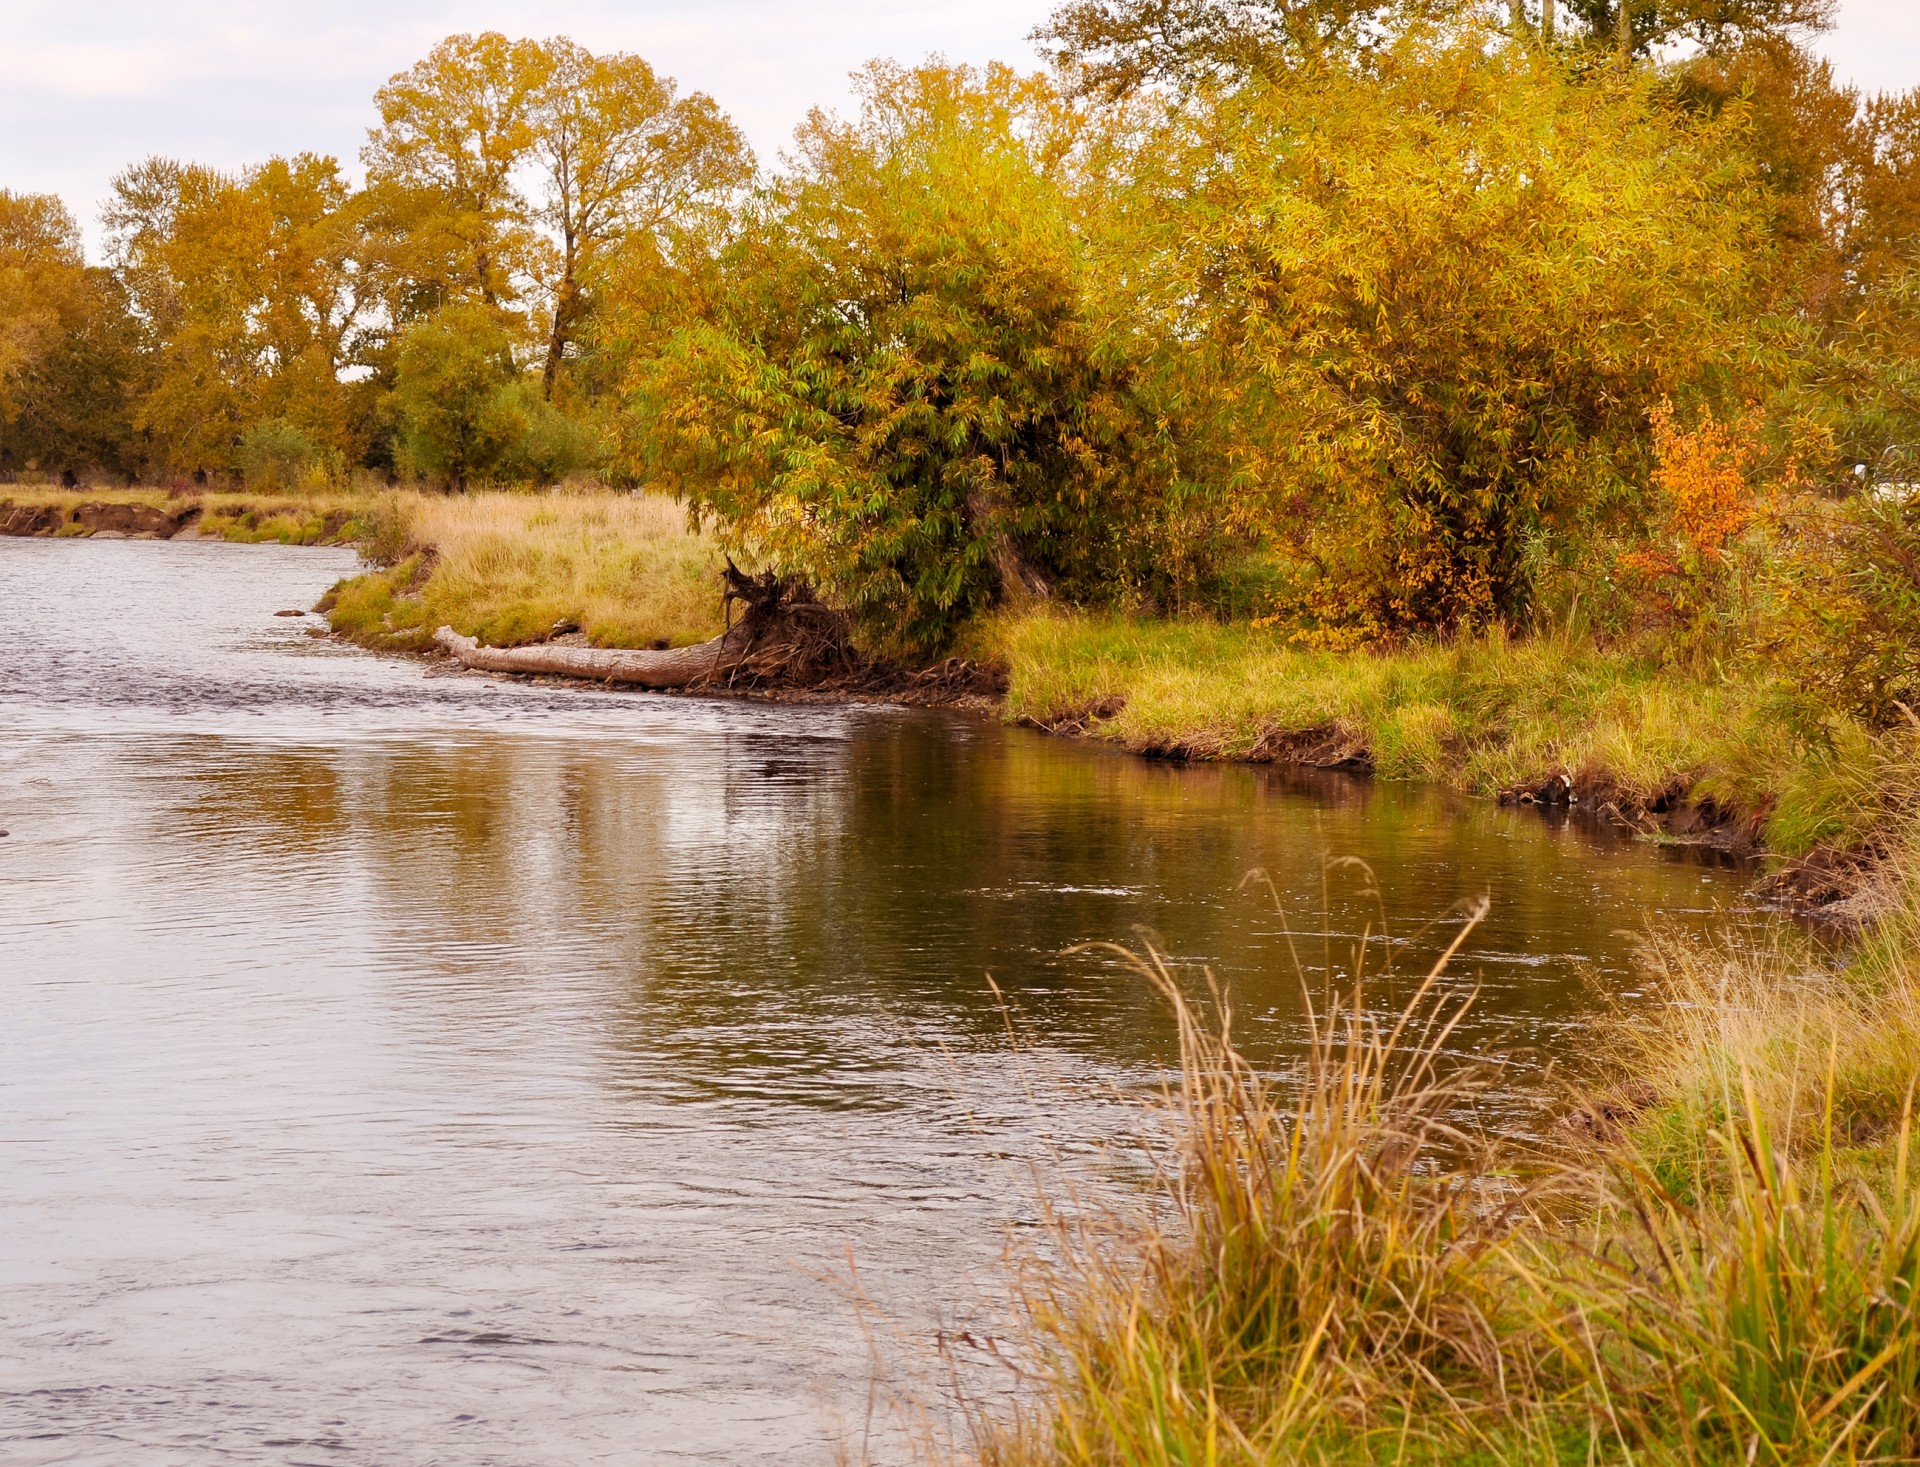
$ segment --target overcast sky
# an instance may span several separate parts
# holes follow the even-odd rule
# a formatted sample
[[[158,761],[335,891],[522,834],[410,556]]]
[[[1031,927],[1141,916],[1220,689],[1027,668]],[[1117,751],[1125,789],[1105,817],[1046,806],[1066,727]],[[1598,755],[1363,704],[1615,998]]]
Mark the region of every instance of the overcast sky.
[[[634,50],[690,88],[708,91],[739,121],[762,156],[771,160],[812,104],[845,105],[848,72],[869,57],[1035,61],[1026,34],[1050,9],[1045,0],[370,0],[0,0],[0,187],[59,193],[90,228],[110,177],[128,162],[157,153],[229,168],[300,149],[328,152],[353,165],[371,118],[372,91],[451,31],[496,28],[515,35],[567,34],[592,50]],[[1920,0],[1843,0],[1839,27],[1821,43],[1842,78],[1871,90],[1903,90],[1920,83]]]

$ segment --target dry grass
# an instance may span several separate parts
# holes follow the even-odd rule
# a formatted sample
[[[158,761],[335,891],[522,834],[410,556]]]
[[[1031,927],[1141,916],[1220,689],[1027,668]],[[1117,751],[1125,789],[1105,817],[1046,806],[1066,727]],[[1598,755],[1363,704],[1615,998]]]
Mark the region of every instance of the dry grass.
[[[1476,1082],[1447,1052],[1459,1002],[1440,997],[1439,968],[1398,1021],[1374,1022],[1357,1000],[1322,1013],[1305,1067],[1289,1082],[1259,1073],[1237,1049],[1219,996],[1196,1005],[1151,952],[1134,958],[1178,1017],[1182,1066],[1163,1104],[1176,1144],[1160,1152],[1159,1182],[1134,1212],[1058,1224],[1050,1252],[1019,1275],[1036,1387],[1021,1406],[980,1412],[969,1457],[989,1467],[1187,1467],[1322,1462],[1805,1464],[1912,1461],[1920,1451],[1920,1195],[1912,1159],[1912,1093],[1920,1072],[1920,973],[1912,959],[1918,899],[1868,976],[1841,972],[1788,945],[1757,954],[1656,942],[1649,957],[1667,1001],[1616,1038],[1630,1091],[1658,1089],[1639,1115],[1590,1104],[1581,1140],[1541,1153],[1461,1130],[1462,1102]]]
[[[704,640],[721,630],[720,554],[713,541],[690,532],[681,506],[660,496],[583,492],[539,494],[481,493],[448,498],[401,491],[387,498],[365,544],[369,556],[390,565],[344,583],[335,591],[330,614],[336,629],[377,646],[417,645],[442,623],[494,645],[516,645],[552,636],[557,627],[577,626],[595,646],[683,645]]]

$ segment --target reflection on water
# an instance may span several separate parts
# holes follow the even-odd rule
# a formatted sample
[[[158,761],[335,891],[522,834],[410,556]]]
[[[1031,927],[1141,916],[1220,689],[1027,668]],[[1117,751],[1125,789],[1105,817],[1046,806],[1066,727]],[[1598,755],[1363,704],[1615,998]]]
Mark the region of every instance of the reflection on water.
[[[1485,993],[1461,1046],[1518,1054],[1524,1074],[1576,1045],[1590,971],[1623,986],[1633,935],[1656,910],[1707,923],[1743,878],[1593,832],[1424,792],[1265,770],[1160,766],[962,719],[880,710],[787,709],[444,678],[309,638],[295,608],[351,567],[344,553],[260,546],[0,541],[0,1045],[0,1446],[8,1462],[818,1462],[860,1421],[868,1356],[843,1284],[847,1263],[912,1335],[989,1318],[1003,1231],[1032,1219],[1030,1162],[1130,1124],[1110,1093],[1155,1074],[1170,1037],[1149,995],[1116,963],[1056,956],[1068,944],[1150,930],[1172,952],[1224,974],[1258,1042],[1282,1051],[1298,1033],[1296,950],[1311,968],[1381,914],[1409,970],[1457,929],[1420,927],[1484,891],[1494,902],[1456,969]],[[986,973],[1015,999],[1033,1055],[1012,1061]],[[1330,854],[1369,862],[1378,899],[1326,867]],[[1236,887],[1253,867],[1271,872],[1284,912]],[[1029,1099],[1030,1065],[1049,1078],[1044,1105]],[[1522,1086],[1508,1121],[1532,1124]]]

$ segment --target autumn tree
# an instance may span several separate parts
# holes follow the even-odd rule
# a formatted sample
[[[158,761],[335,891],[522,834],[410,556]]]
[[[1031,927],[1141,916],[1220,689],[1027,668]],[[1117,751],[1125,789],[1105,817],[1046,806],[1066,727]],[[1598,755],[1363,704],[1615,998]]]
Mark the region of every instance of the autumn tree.
[[[538,48],[543,74],[532,108],[531,147],[542,189],[532,217],[546,229],[554,247],[552,263],[543,273],[549,305],[543,381],[549,399],[587,307],[587,283],[602,269],[608,252],[620,244],[670,259],[680,236],[723,214],[731,195],[752,176],[753,158],[740,132],[705,93],[678,97],[675,81],[659,76],[641,57],[621,53],[596,57],[566,38],[553,38]]]
[[[1651,77],[1588,81],[1468,42],[1403,42],[1366,71],[1342,66],[1245,89],[1171,127],[1142,180],[1156,197],[1189,360],[1220,362],[1216,433],[1235,463],[1236,498],[1317,572],[1309,608],[1328,631],[1359,635],[1483,622],[1527,608],[1541,550],[1578,545],[1582,525],[1631,509],[1647,475],[1647,415],[1660,401],[1736,391],[1747,364],[1767,361],[1768,237],[1764,196],[1742,160],[1738,123],[1677,120]]]
[[[861,113],[850,121],[815,113],[797,135],[797,169],[770,188],[722,256],[710,319],[685,327],[638,375],[641,445],[658,451],[652,466],[737,539],[838,595],[892,640],[936,648],[964,618],[996,600],[1110,590],[1127,519],[1125,438],[1134,423],[1125,363],[1108,352],[1086,298],[1086,256],[1061,187],[1075,129],[1071,114],[1044,79],[932,65],[910,70],[876,64],[861,76]]]
[[[470,300],[496,307],[519,297],[515,276],[529,264],[528,206],[515,181],[532,145],[535,102],[548,69],[536,43],[488,33],[449,36],[412,68],[391,78],[374,96],[382,124],[371,132],[363,156],[376,209],[394,245],[388,260],[391,310],[403,320],[452,301]]]
[[[277,421],[308,439],[315,453],[354,454],[356,427],[341,370],[352,362],[367,308],[358,204],[333,159],[301,154],[234,175],[164,159],[151,159],[117,176],[105,215],[111,254],[146,336],[147,367],[135,408],[136,425],[149,436],[159,465],[184,470],[232,471],[242,436],[263,421]]]
[[[11,473],[22,466],[60,472],[129,468],[135,463],[127,398],[138,366],[136,333],[120,285],[109,272],[86,266],[77,224],[57,198],[0,190],[0,472]]]
[[[1406,0],[1066,0],[1031,37],[1083,87],[1113,99],[1157,82],[1181,89],[1232,82],[1363,50],[1379,41],[1394,17],[1413,8]]]

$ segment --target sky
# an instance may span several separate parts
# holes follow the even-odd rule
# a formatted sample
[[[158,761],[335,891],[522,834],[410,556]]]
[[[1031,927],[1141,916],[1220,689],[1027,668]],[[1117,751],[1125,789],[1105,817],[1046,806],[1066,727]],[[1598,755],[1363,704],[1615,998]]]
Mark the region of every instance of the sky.
[[[708,91],[741,124],[763,159],[772,161],[812,105],[847,106],[849,72],[872,56],[914,61],[936,52],[951,60],[1036,62],[1027,34],[1050,9],[1049,0],[160,0],[0,0],[0,188],[60,194],[97,240],[95,219],[114,172],[154,153],[233,169],[277,153],[317,150],[353,165],[373,115],[373,91],[452,31],[498,29],[513,35],[569,35],[589,49],[635,51],[690,90]],[[1841,78],[1868,90],[1904,90],[1920,83],[1920,0],[1841,0],[1839,25],[1819,43]]]

